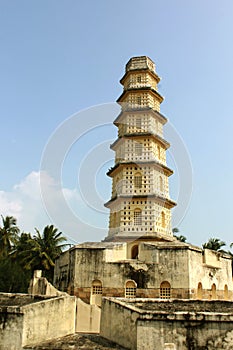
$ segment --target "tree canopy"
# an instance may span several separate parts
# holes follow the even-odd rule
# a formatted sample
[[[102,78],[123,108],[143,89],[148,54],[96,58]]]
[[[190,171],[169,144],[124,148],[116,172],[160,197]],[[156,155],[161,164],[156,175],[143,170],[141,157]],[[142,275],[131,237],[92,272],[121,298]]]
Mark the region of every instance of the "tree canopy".
[[[2,226],[0,226],[0,256],[2,257],[7,256],[10,252],[12,247],[15,243],[18,235],[20,231],[18,227],[17,228],[17,223],[16,219],[12,216],[7,216],[4,218],[1,214],[2,222]]]
[[[226,252],[225,251],[221,249],[224,246],[226,246],[226,244],[223,240],[222,242],[219,238],[210,238],[207,242],[202,245],[203,249],[209,249],[222,252]]]
[[[45,277],[52,282],[55,263],[55,259],[60,255],[62,251],[67,245],[65,243],[66,239],[60,231],[52,225],[48,225],[43,229],[42,233],[37,229],[35,229],[35,233],[32,237],[31,233],[20,232],[20,230],[17,225],[17,220],[11,216],[2,217],[2,226],[0,226],[0,291],[9,292],[27,292],[27,289],[29,282],[34,270],[40,269]]]
[[[186,242],[187,240],[187,238],[185,236],[181,235],[177,235],[178,232],[179,234],[179,229],[176,227],[172,229],[173,235],[175,238],[181,242]]]

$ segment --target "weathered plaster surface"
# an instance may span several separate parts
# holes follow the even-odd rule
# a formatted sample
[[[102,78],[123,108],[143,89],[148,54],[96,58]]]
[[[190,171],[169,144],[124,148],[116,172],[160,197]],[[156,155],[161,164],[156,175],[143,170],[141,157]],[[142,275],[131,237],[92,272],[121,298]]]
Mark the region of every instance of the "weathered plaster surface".
[[[203,301],[179,300],[167,301],[147,299],[136,299],[129,301],[125,299],[115,298],[104,298],[102,305],[101,334],[105,337],[133,350],[215,350],[233,350],[233,303],[221,301]],[[115,315],[113,319],[111,315]]]

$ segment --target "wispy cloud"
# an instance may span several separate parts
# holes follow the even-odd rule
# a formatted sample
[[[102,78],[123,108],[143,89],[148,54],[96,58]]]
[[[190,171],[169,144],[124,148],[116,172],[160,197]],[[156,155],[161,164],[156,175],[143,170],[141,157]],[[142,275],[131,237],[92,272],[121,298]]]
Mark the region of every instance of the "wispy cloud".
[[[103,229],[99,229],[90,223],[95,213],[91,217],[84,205],[77,189],[70,189],[65,187],[61,187],[49,174],[44,171],[32,171],[19,183],[13,186],[12,191],[0,191],[0,213],[4,216],[11,215],[17,218],[18,225],[22,231],[34,233],[34,228],[36,227],[41,230],[45,226],[49,224],[53,224],[61,230],[71,241],[78,242],[85,240],[98,240],[103,238]],[[41,187],[44,190],[41,192]]]

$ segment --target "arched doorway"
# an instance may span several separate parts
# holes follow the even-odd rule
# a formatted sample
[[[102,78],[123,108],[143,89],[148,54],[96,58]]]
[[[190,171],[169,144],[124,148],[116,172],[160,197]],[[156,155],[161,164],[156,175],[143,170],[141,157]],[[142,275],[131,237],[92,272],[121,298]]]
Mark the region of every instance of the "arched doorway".
[[[134,245],[131,249],[131,259],[138,259],[138,254],[139,252],[138,245]]]

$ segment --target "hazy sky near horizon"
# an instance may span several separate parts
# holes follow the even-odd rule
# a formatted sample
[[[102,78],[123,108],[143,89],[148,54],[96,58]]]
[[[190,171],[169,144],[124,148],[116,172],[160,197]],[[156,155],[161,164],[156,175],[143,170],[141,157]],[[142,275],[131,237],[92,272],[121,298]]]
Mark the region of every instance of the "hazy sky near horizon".
[[[233,2],[229,0],[186,1],[182,0],[136,0],[116,1],[108,0],[90,1],[66,0],[32,1],[0,0],[0,35],[1,49],[0,62],[1,78],[0,82],[1,154],[0,191],[0,214],[17,216],[20,229],[33,232],[34,227],[40,228],[51,223],[60,228],[74,242],[103,239],[107,233],[108,221],[108,212],[102,204],[110,198],[111,182],[104,174],[112,164],[113,152],[109,151],[109,145],[116,137],[116,129],[111,124],[114,118],[115,107],[108,111],[107,106],[92,108],[91,116],[81,111],[93,106],[115,102],[122,90],[119,80],[123,75],[125,65],[131,56],[148,55],[156,64],[156,70],[162,79],[158,90],[165,98],[160,110],[171,122],[189,154],[192,167],[192,184],[193,190],[188,210],[178,225],[181,234],[185,235],[189,242],[200,245],[212,237],[219,237],[228,243],[232,242],[232,201],[233,193],[232,176],[233,170],[232,153],[233,149],[232,140],[233,127],[232,108],[233,76]],[[61,184],[59,178],[40,166],[47,151],[46,145],[56,137],[56,129],[59,138],[46,162],[55,163],[63,151]],[[175,171],[170,187],[171,196],[177,201],[179,170],[174,162],[171,146],[170,164]],[[73,220],[59,202],[61,188],[74,216],[80,216],[83,223]],[[40,179],[44,185],[50,208],[46,212],[40,198]],[[92,186],[97,194],[89,207],[84,201],[92,192]],[[69,117],[77,113],[76,125]],[[69,137],[75,129],[73,142]],[[89,117],[93,125],[87,123]],[[185,180],[190,180],[190,172]]]

